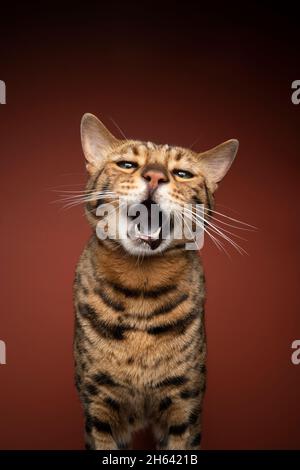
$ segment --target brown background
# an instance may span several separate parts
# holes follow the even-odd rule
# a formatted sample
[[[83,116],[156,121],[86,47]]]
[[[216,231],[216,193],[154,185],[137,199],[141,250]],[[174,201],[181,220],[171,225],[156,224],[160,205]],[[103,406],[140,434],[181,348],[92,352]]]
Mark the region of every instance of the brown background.
[[[193,148],[204,150],[234,136],[241,141],[238,157],[218,192],[219,211],[257,225],[260,231],[248,235],[248,242],[241,242],[250,255],[243,257],[232,251],[230,260],[206,240],[203,253],[207,277],[208,389],[205,401],[203,444],[204,449],[259,449],[300,448],[300,366],[291,365],[291,342],[300,338],[299,294],[299,233],[298,210],[300,106],[291,104],[291,81],[300,78],[297,27],[293,10],[281,12],[253,7],[242,10],[205,12],[190,5],[184,9],[160,7],[152,3],[143,9],[116,3],[109,9],[82,6],[80,12],[39,10],[27,4],[15,9],[14,16],[2,16],[0,78],[7,83],[7,105],[0,107],[1,191],[1,301],[0,338],[7,342],[7,365],[0,367],[0,449],[78,449],[83,447],[81,409],[73,383],[72,342],[73,319],[71,286],[76,262],[90,231],[79,207],[63,213],[53,201],[58,197],[51,189],[80,189],[85,177],[79,134],[80,117],[86,111],[96,113],[116,134],[120,135],[110,118],[116,121],[127,136],[188,146],[198,139]],[[139,438],[138,445],[145,448],[147,440]]]

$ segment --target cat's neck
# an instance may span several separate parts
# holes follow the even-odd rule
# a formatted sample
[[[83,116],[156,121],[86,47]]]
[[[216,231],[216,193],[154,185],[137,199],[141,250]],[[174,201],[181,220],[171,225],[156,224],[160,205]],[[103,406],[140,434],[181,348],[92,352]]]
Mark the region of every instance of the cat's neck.
[[[92,242],[93,248],[93,263],[100,279],[105,279],[112,282],[134,288],[147,289],[155,288],[159,286],[174,284],[183,276],[185,271],[188,274],[191,268],[191,253],[181,249],[176,249],[167,251],[161,255],[151,256],[146,256],[142,259],[128,254],[120,247],[112,247],[102,243],[95,237]]]

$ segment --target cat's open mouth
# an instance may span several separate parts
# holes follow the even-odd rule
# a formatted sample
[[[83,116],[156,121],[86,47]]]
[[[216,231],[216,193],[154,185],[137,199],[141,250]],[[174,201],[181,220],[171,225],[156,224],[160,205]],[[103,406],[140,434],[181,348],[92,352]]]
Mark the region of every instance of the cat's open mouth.
[[[131,206],[131,212],[136,213],[133,215],[128,215],[130,222],[128,229],[128,236],[133,240],[141,244],[148,245],[151,250],[157,249],[165,238],[168,238],[173,229],[173,219],[161,210],[160,206],[150,199],[147,199],[139,204]]]

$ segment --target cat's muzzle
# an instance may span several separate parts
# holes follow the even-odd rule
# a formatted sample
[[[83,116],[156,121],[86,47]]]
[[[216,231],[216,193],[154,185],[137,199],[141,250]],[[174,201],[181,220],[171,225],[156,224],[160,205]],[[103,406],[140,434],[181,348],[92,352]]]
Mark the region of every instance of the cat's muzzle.
[[[162,210],[160,206],[151,199],[147,199],[139,204],[132,205],[128,217],[132,222],[129,227],[128,231],[128,235],[130,239],[140,242],[142,244],[146,244],[153,250],[157,249],[163,241],[163,239],[170,238],[174,225],[173,217]]]

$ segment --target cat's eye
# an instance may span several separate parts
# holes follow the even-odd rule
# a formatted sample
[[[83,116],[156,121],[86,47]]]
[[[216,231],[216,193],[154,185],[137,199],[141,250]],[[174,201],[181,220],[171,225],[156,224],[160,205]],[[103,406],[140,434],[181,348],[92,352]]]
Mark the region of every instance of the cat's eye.
[[[139,165],[135,162],[127,161],[123,160],[125,161],[120,161],[116,162],[117,166],[124,169],[136,169],[138,166]]]
[[[186,179],[190,179],[194,177],[194,175],[190,172],[186,170],[184,170],[174,169],[173,172],[174,175],[180,177],[178,178]]]

